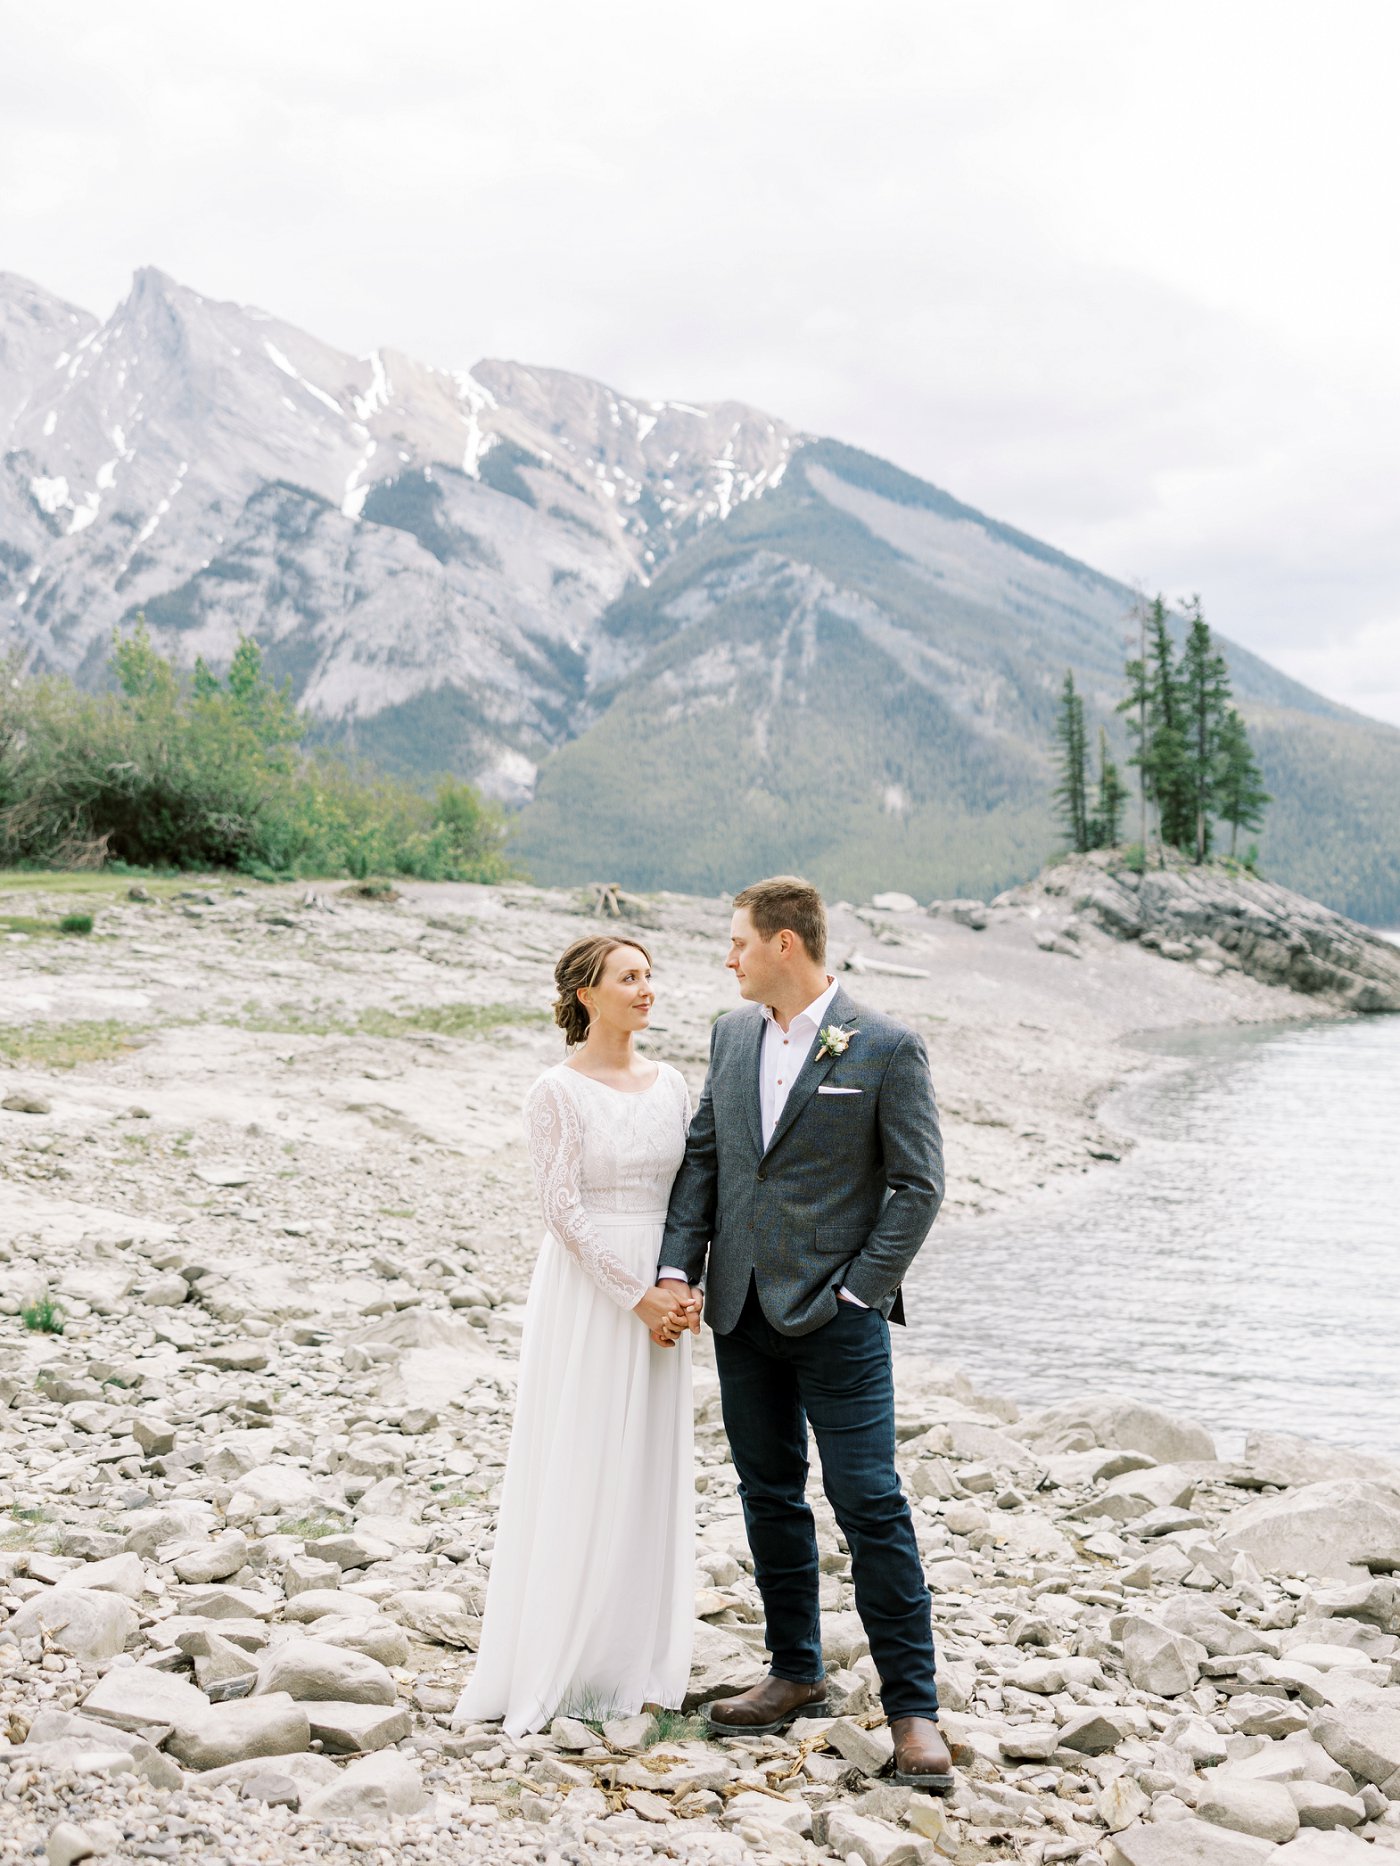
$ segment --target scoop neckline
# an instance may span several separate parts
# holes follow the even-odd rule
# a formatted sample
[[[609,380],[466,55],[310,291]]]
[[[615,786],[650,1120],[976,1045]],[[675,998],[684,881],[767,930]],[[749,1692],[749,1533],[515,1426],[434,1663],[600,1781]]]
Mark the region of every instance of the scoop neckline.
[[[589,1076],[584,1072],[575,1070],[566,1061],[557,1067],[572,1076],[592,1082],[596,1086],[615,1094],[627,1097],[635,1097],[650,1093],[659,1083],[662,1077],[664,1065],[658,1061],[656,1066],[657,1072],[652,1082],[642,1089],[630,1090],[620,1089]]]

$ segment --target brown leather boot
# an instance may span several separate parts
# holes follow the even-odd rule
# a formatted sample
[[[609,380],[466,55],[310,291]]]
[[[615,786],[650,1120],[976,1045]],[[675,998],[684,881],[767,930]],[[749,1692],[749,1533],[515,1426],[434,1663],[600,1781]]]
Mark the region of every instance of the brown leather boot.
[[[738,1695],[713,1701],[706,1707],[709,1726],[717,1733],[771,1734],[785,1729],[799,1716],[828,1716],[825,1679],[806,1684],[784,1680],[771,1675],[760,1684]]]
[[[928,1793],[945,1794],[953,1789],[952,1757],[935,1720],[923,1717],[906,1717],[891,1721],[890,1728],[895,1750],[893,1779],[897,1784],[924,1789]]]

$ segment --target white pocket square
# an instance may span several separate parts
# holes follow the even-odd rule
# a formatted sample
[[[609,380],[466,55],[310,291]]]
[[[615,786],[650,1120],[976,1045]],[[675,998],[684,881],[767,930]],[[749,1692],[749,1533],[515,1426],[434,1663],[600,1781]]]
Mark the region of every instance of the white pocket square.
[[[864,1092],[861,1088],[819,1085],[816,1092],[820,1095],[859,1095]]]

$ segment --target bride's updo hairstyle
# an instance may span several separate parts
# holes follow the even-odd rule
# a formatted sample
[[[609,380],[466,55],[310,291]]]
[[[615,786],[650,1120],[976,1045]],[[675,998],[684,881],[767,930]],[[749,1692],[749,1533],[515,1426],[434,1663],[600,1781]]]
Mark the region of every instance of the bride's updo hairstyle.
[[[608,958],[618,948],[631,948],[641,953],[649,966],[652,962],[650,953],[637,939],[601,934],[579,938],[569,946],[557,961],[554,973],[557,995],[553,1008],[554,1021],[564,1031],[567,1046],[571,1048],[584,1042],[588,1032],[589,1019],[587,1011],[577,996],[580,989],[590,989],[598,984]]]

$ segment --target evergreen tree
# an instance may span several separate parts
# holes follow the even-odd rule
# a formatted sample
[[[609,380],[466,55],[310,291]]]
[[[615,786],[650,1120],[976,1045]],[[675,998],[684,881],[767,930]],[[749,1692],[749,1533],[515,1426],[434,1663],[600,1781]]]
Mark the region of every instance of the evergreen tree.
[[[1186,708],[1180,672],[1177,667],[1164,602],[1160,596],[1154,600],[1149,620],[1150,660],[1146,675],[1150,685],[1149,714],[1150,730],[1145,771],[1149,789],[1158,809],[1160,842],[1182,850],[1192,844],[1195,827],[1194,796],[1191,782],[1186,723]]]
[[[1077,852],[1085,852],[1090,846],[1090,830],[1088,810],[1087,745],[1082,697],[1076,691],[1072,672],[1067,671],[1063,685],[1060,712],[1056,727],[1059,744],[1059,768],[1061,780],[1054,793],[1067,830],[1072,848]]]
[[[1116,848],[1120,842],[1122,818],[1127,795],[1116,764],[1109,756],[1106,729],[1101,726],[1099,733],[1099,767],[1097,813],[1091,826],[1091,844],[1097,847]]]
[[[1215,802],[1217,814],[1231,826],[1230,855],[1235,858],[1238,829],[1255,830],[1261,828],[1265,806],[1272,800],[1263,786],[1262,776],[1250,745],[1244,721],[1236,708],[1227,707],[1218,739]]]
[[[1197,864],[1204,862],[1211,849],[1211,821],[1220,767],[1220,743],[1230,695],[1228,675],[1223,657],[1215,649],[1197,596],[1186,609],[1189,627],[1181,661],[1179,681],[1182,710],[1182,732],[1185,756],[1183,777],[1191,815],[1191,844]]]

